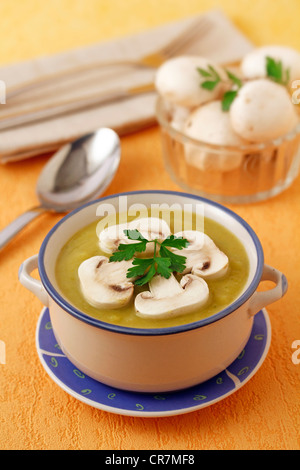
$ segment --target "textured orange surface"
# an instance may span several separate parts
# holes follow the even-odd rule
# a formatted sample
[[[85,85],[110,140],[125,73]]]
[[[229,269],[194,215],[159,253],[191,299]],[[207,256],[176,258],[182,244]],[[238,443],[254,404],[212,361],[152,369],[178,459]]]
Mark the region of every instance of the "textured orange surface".
[[[268,308],[272,326],[272,341],[269,353],[261,369],[241,390],[213,406],[185,415],[159,419],[123,417],[92,408],[78,401],[59,388],[48,376],[39,362],[35,347],[35,328],[42,306],[38,299],[20,285],[17,278],[18,269],[23,260],[38,252],[42,240],[52,226],[60,219],[59,215],[47,214],[36,220],[0,254],[0,340],[6,344],[6,364],[0,364],[0,449],[152,449],[186,450],[205,449],[300,449],[300,366],[292,362],[292,342],[300,339],[299,309],[300,263],[300,177],[288,190],[271,200],[257,204],[230,206],[250,224],[257,233],[264,248],[266,262],[285,273],[289,282],[289,291],[283,299]],[[6,41],[0,44],[2,63],[52,52],[135,31],[160,23],[192,14],[219,4],[211,1],[147,0],[72,1],[68,0],[47,2],[30,0],[2,0],[0,7],[1,29],[6,35]],[[163,166],[159,130],[155,127],[122,139],[122,161],[116,177],[106,194],[143,189],[158,189],[179,190],[166,173]],[[300,38],[295,33],[300,11],[298,0],[280,1],[235,1],[221,2],[227,12],[249,37],[258,43],[279,42],[300,47]],[[47,157],[39,157],[31,160],[0,167],[0,227],[3,227],[21,213],[36,204],[35,183]]]

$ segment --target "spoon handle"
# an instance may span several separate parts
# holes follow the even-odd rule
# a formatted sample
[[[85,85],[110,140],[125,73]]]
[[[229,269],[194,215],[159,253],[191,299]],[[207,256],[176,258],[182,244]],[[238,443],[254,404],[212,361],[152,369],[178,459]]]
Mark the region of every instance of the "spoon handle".
[[[0,232],[0,249],[7,245],[8,242],[16,235],[28,224],[38,216],[44,212],[46,212],[44,208],[40,206],[31,209],[27,211],[15,219],[15,220],[2,230]]]

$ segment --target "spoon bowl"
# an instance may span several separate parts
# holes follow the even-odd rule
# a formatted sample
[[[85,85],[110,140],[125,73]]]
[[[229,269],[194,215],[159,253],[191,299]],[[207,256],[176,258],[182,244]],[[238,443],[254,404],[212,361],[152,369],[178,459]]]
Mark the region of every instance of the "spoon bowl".
[[[60,213],[66,213],[100,196],[110,184],[118,168],[121,156],[120,140],[116,132],[108,128],[101,128],[96,131],[65,145],[53,155],[42,171],[39,177],[36,190],[40,205],[29,210],[20,216],[0,232],[0,248],[2,248],[31,221],[41,214],[46,211],[52,211]]]

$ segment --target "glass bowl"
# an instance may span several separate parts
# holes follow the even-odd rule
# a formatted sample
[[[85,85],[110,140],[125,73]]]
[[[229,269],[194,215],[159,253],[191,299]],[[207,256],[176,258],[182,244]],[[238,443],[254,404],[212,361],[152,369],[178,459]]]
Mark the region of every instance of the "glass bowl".
[[[173,105],[158,97],[156,108],[156,116],[161,129],[163,155],[166,168],[173,180],[186,191],[226,204],[237,203],[249,203],[265,200],[278,194],[290,186],[299,173],[300,157],[300,123],[294,131],[275,141],[236,147],[213,145],[193,139],[187,136],[171,124],[176,110]]]

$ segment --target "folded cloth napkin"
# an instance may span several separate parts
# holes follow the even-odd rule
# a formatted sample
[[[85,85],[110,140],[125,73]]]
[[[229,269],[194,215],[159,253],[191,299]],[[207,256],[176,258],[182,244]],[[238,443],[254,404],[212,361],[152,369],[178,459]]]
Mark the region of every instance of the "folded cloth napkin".
[[[135,60],[159,49],[189,27],[195,20],[195,16],[164,25],[145,32],[116,40],[99,44],[0,68],[0,79],[6,84],[7,96],[6,103],[0,105],[0,162],[5,163],[55,151],[61,145],[103,126],[115,129],[121,136],[156,123],[155,114],[156,93],[153,91],[99,105],[91,104],[82,110],[70,111],[67,103],[75,99],[86,99],[88,104],[92,96],[109,94],[113,90],[121,89],[153,82],[155,70],[151,68],[140,68],[124,65],[88,68],[90,64],[98,64],[102,62],[118,60]],[[220,10],[215,10],[201,15],[208,25],[194,42],[188,46],[184,53],[201,55],[223,64],[238,62],[253,46]],[[61,104],[60,113],[31,123],[23,124],[16,119],[16,112],[43,109],[54,104]],[[21,94],[13,96],[14,88],[38,79],[75,68],[79,73],[45,83],[41,86],[34,86]],[[11,127],[5,128],[9,114]]]

